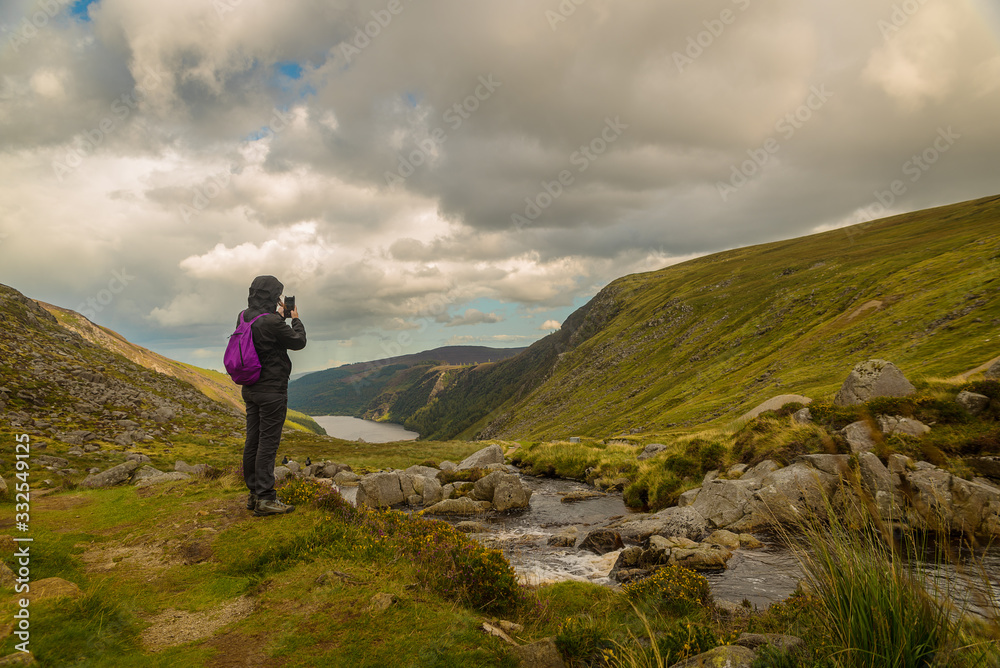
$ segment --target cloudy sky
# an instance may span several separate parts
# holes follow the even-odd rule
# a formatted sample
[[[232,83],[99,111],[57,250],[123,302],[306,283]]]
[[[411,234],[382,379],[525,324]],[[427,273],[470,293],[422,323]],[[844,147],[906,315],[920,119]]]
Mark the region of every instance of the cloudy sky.
[[[711,252],[838,227],[882,215],[996,194],[1000,139],[1000,9],[994,0],[304,0],[2,0],[0,18],[0,280],[32,297],[72,308],[146,346],[180,360],[218,369],[225,342],[254,275],[274,273],[297,298],[311,344],[295,358],[297,372],[455,343],[524,346],[544,335],[612,279]]]

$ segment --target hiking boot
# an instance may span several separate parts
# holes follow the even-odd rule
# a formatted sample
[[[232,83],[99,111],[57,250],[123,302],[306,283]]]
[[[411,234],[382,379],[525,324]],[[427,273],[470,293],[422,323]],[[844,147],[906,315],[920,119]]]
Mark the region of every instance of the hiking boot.
[[[258,499],[254,512],[254,516],[263,516],[289,513],[295,510],[295,506],[284,503],[276,499]]]
[[[257,502],[257,498],[256,494],[251,492],[248,496],[246,507],[247,510],[251,511],[255,510]]]

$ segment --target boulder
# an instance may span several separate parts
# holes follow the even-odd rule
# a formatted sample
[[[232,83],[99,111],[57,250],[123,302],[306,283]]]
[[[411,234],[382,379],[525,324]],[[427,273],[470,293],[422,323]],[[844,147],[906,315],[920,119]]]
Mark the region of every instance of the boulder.
[[[834,398],[833,405],[846,406],[862,404],[875,397],[887,396],[892,397],[900,397],[910,395],[916,391],[915,387],[908,381],[900,370],[891,362],[875,359],[860,363],[855,366]]]
[[[418,493],[413,484],[413,478],[404,472],[396,471],[400,486],[404,498],[408,498]]]
[[[755,653],[750,649],[737,645],[722,645],[706,652],[677,663],[670,664],[670,668],[751,668],[756,657]]]
[[[896,454],[891,454],[888,459],[888,468],[891,473],[900,474],[912,469],[914,467],[914,463],[912,459],[904,455]]]
[[[740,546],[741,549],[759,549],[764,547],[764,543],[751,534],[743,533],[739,534]]]
[[[445,460],[440,463],[439,467],[440,471],[449,472],[457,470],[457,465],[451,461]]]
[[[285,480],[291,473],[290,469],[286,466],[276,466],[274,469],[274,478],[276,484],[281,482]],[[177,471],[180,472],[185,472],[183,471]]]
[[[902,434],[915,437],[922,436],[930,431],[930,427],[917,420],[901,416],[877,415],[877,421],[881,431],[886,434]]]
[[[474,453],[462,461],[457,468],[459,470],[467,470],[477,468],[485,468],[491,464],[504,464],[504,455],[502,449],[499,445],[494,444],[489,446]],[[444,467],[442,463],[442,471]]]
[[[163,475],[163,472],[149,465],[145,465],[138,469],[132,477],[132,482],[135,483],[145,479]]]
[[[739,520],[747,513],[747,506],[754,494],[762,486],[757,481],[742,479],[736,480],[715,479],[704,485],[691,507],[707,520],[712,527],[719,528],[725,528]]]
[[[548,538],[547,542],[548,546],[573,548],[574,547],[579,536],[579,530],[575,527],[568,527],[557,534],[553,535]]]
[[[463,533],[489,533],[489,527],[481,522],[473,521],[461,521],[456,524],[454,528]]]
[[[621,535],[616,531],[608,529],[599,529],[589,533],[583,540],[580,545],[580,549],[585,549],[599,555],[603,555],[616,550],[622,549],[624,546]]]
[[[415,482],[418,480],[422,481],[422,487],[420,492],[422,497],[422,503],[426,506],[435,504],[443,500],[443,493],[441,483],[434,477],[414,477]]]
[[[460,497],[456,499],[445,499],[425,509],[422,513],[433,515],[470,515],[483,513],[491,509],[491,503],[484,501],[477,501],[468,497]]]
[[[488,501],[492,502],[497,484],[508,474],[497,471],[491,473],[476,481],[472,494],[475,499]]]
[[[176,418],[176,412],[174,409],[167,406],[162,406],[154,411],[151,416],[152,420],[158,423],[165,423]]]
[[[994,456],[987,456],[983,457],[965,458],[965,462],[977,473],[988,478],[1000,480],[1000,457]]]
[[[738,549],[741,545],[740,535],[726,530],[716,530],[703,541],[704,544],[715,545],[730,549]]]
[[[983,412],[990,404],[990,398],[982,394],[965,391],[961,391],[958,395],[956,401],[973,415],[977,415]]]
[[[398,474],[393,472],[380,472],[364,476],[359,483],[356,500],[357,506],[366,505],[373,507],[388,507],[403,504],[406,497],[401,486]]]
[[[733,465],[727,470],[726,475],[732,478],[737,478],[742,477],[744,473],[746,473],[749,468],[747,464],[739,463]]]
[[[351,471],[341,470],[333,477],[334,483],[340,486],[352,486],[357,484],[361,480],[361,476],[356,474]]]
[[[655,443],[647,445],[637,458],[640,461],[644,461],[651,458],[667,449],[667,445]]]
[[[298,473],[302,471],[302,466],[300,463],[293,460],[289,460],[285,465],[291,473]],[[180,470],[179,468],[175,470]]]
[[[517,475],[503,474],[505,476],[497,483],[493,498],[493,505],[497,511],[502,512],[515,509],[528,508],[530,503],[531,490],[523,486]]]
[[[958,478],[943,470],[934,468],[912,471],[901,474],[903,490],[910,500],[914,510],[928,528],[959,531],[972,534],[1000,535],[1000,489],[990,485]]]
[[[51,466],[57,468],[66,468],[69,464],[68,460],[63,458],[46,455],[41,455],[33,458],[35,463],[44,466]]]
[[[1000,360],[996,360],[984,373],[984,377],[988,380],[1000,380]]]
[[[8,493],[8,485],[1,475],[0,477],[0,496],[6,496]]]
[[[739,478],[743,481],[752,481],[761,482],[769,474],[781,468],[781,465],[772,460],[764,460],[748,470]]]
[[[439,469],[420,465],[413,465],[403,471],[412,476],[420,476],[432,478],[436,478],[440,471]]]
[[[133,460],[124,462],[101,473],[90,475],[81,482],[81,486],[92,488],[109,487],[124,483],[131,478],[132,474],[139,466],[139,462]]]
[[[141,453],[131,452],[126,455],[126,461],[136,461],[142,464],[151,464],[151,459],[146,455]]]
[[[838,476],[826,473],[803,462],[799,462],[769,474],[764,480],[761,487],[748,507],[749,521],[738,527],[745,530],[769,524],[794,525],[807,515],[826,516],[827,501],[831,496],[839,480]]]
[[[557,647],[554,638],[547,638],[542,640],[526,645],[511,648],[511,652],[522,668],[565,668],[565,664]]]
[[[793,421],[798,424],[806,424],[812,422],[813,418],[810,409],[807,407],[801,409],[792,415]]]
[[[793,403],[809,404],[813,401],[811,398],[795,394],[785,394],[771,398],[752,409],[737,419],[740,421],[748,421],[767,411],[775,411],[788,404]]]
[[[803,455],[796,457],[792,463],[801,462],[830,475],[842,476],[850,470],[850,455],[845,455],[814,454],[812,455]]]
[[[728,549],[718,546],[699,546],[698,548],[690,549],[678,548],[671,550],[669,561],[697,571],[703,571],[724,570],[728,561],[732,556],[732,552]]]
[[[678,499],[677,506],[680,507],[684,507],[691,506],[696,501],[697,497],[701,490],[701,487],[697,487],[686,491],[680,494]]]
[[[207,464],[190,465],[181,460],[176,460],[174,470],[177,472],[181,472],[199,476],[205,475],[209,468]],[[277,472],[277,468],[285,468],[285,470],[290,472],[292,470],[287,467],[278,467],[274,470]]]
[[[157,476],[146,478],[138,482],[135,486],[140,489],[156,485],[191,479],[191,475],[183,472],[169,472]]]
[[[773,647],[786,654],[807,652],[806,644],[802,639],[795,636],[776,634],[761,634],[749,633],[743,632],[738,638],[735,644],[749,649],[754,650],[766,645]]]
[[[867,452],[875,448],[877,444],[871,429],[867,421],[858,421],[847,425],[841,430],[851,449],[852,453]]]
[[[97,437],[93,432],[86,430],[78,430],[59,435],[58,439],[69,444],[82,445],[88,441],[96,439]]]
[[[655,534],[662,536],[683,536],[692,540],[699,540],[708,533],[709,521],[691,506],[682,508],[674,506],[660,511],[654,514],[634,514],[612,522],[608,527],[614,529],[631,542],[641,542]]]
[[[620,551],[614,565],[611,570],[608,577],[613,580],[620,582],[626,582],[638,579],[635,570],[639,568],[639,563],[645,551],[642,547],[635,546],[625,548]],[[649,573],[647,569],[643,569],[643,574]]]

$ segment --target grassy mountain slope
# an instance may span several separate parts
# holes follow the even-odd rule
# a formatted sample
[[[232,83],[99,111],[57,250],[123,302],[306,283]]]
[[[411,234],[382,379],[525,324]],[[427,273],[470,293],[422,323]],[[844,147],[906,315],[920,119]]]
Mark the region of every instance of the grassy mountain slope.
[[[806,237],[722,252],[657,271],[617,279],[566,321],[563,330],[543,339],[517,357],[484,369],[467,371],[425,408],[422,434],[435,438],[476,434],[488,438],[557,438],[573,435],[608,436],[621,433],[652,433],[728,422],[769,397],[790,392],[820,398],[833,394],[855,363],[875,356],[893,361],[910,377],[952,377],[995,357],[1000,349],[997,327],[1000,322],[1000,196],[911,213]]]
[[[521,352],[523,348],[500,349],[476,346],[448,346],[418,353],[362,363],[352,364],[309,374],[289,384],[289,406],[312,415],[347,415],[383,420],[392,411],[395,397],[412,389],[413,384],[419,381],[429,368],[440,365],[455,366],[484,363],[510,358]],[[428,401],[428,395],[424,393],[421,403]]]
[[[118,354],[145,368],[174,377],[191,384],[206,396],[218,402],[230,405],[240,412],[246,412],[240,389],[226,374],[175,361],[130,342],[117,332],[95,324],[77,312],[36,300],[38,304],[54,316],[60,325],[78,334],[90,343]],[[290,410],[285,427],[325,434],[325,430],[307,415]]]

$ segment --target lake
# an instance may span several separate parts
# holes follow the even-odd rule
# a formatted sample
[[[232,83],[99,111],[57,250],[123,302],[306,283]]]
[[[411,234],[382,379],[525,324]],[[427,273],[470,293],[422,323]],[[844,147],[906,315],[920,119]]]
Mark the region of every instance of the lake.
[[[399,441],[415,440],[420,434],[407,430],[401,425],[360,419],[348,416],[312,416],[315,421],[323,427],[330,436],[346,440],[361,440],[371,443],[381,443]]]

